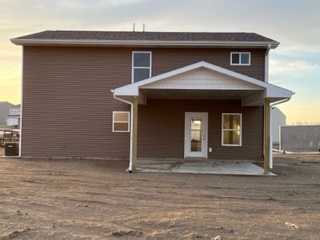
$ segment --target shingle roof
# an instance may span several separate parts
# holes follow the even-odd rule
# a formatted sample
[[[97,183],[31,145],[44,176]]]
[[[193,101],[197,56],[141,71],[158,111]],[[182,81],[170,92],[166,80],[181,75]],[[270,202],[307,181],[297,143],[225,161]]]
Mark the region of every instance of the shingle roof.
[[[237,32],[166,32],[136,32],[114,31],[44,31],[42,32],[36,33],[12,39],[12,42],[18,44],[25,41],[43,41],[47,40],[58,41],[127,41],[163,42],[212,42],[221,43],[225,42],[244,43],[269,43],[273,45],[278,45],[279,43],[271,39],[255,33]]]

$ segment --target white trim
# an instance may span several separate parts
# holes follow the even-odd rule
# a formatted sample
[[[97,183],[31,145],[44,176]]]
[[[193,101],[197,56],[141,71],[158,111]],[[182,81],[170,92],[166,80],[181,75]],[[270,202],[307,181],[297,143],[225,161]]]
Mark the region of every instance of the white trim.
[[[149,79],[152,75],[152,52],[150,51],[132,51],[132,61],[131,76],[132,74],[131,79],[131,83],[135,83],[134,78],[134,69],[149,69]],[[134,54],[136,53],[149,53],[150,57],[149,67],[134,67]]]
[[[239,42],[231,41],[163,41],[129,40],[65,40],[43,39],[23,39],[15,38],[9,40],[16,45],[27,45],[31,46],[34,45],[41,46],[39,45],[54,46],[58,45],[73,46],[126,46],[143,46],[154,47],[158,46],[187,47],[250,47],[265,48],[271,45],[272,48],[275,48],[281,43],[272,41],[272,42],[265,41],[263,42],[249,42],[243,41]]]
[[[221,145],[224,146],[233,146],[237,147],[242,146],[242,133],[243,129],[242,122],[242,113],[222,113],[221,124]],[[224,116],[227,115],[236,115],[240,116],[240,137],[239,144],[225,144],[223,143],[224,139],[224,131],[225,129],[223,128],[224,122]],[[236,129],[229,129],[230,131],[234,131]]]
[[[130,132],[130,111],[113,111],[112,118],[112,132]],[[128,125],[128,130],[126,131],[119,130],[115,130],[114,127],[115,123],[127,123]],[[115,114],[118,113],[127,113],[127,121],[115,121]]]
[[[22,123],[23,117],[23,90],[24,72],[23,73],[24,66],[24,46],[22,49],[22,55],[21,76],[21,87],[20,92],[21,90],[20,109],[20,126],[19,143],[19,157],[21,157],[22,149],[22,139],[23,133],[22,129],[23,129]]]
[[[185,125],[184,146],[184,158],[193,157],[209,158],[208,157],[208,113],[206,112],[185,112]],[[190,121],[189,121],[192,116],[193,118],[193,116],[202,118],[204,122],[203,125],[203,130],[201,138],[202,138],[202,151],[193,153],[189,150],[190,148]]]
[[[279,100],[286,98],[291,98],[293,92],[287,89],[279,87],[275,85],[244,75],[221,67],[202,61],[201,61],[169,72],[155,76],[145,80],[130,84],[114,89],[114,94],[117,96],[139,96],[139,88],[144,85],[158,81],[189,71],[199,68],[203,67],[238,79],[264,88],[266,90],[263,97],[274,98],[280,98]]]
[[[131,172],[132,171],[133,153],[133,134],[131,130],[130,132],[130,141],[129,158],[129,165],[127,171]],[[119,101],[127,104],[130,105],[131,112],[132,114],[130,114],[130,129],[133,129],[133,107],[133,103],[130,102],[120,98],[116,97],[113,91],[111,91],[113,94],[114,99],[118,100]]]
[[[250,66],[251,64],[251,53],[249,52],[231,52],[230,55],[230,65],[237,66]],[[241,55],[243,54],[248,54],[249,56],[249,63],[241,63]],[[233,63],[232,60],[232,55],[234,54],[239,54],[239,63]]]

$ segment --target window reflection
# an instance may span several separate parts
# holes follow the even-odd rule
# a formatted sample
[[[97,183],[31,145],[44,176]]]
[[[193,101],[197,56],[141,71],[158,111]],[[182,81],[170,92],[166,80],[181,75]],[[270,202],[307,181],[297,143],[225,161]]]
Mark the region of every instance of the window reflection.
[[[191,121],[191,138],[190,151],[193,152],[201,152],[202,147],[201,135],[202,137],[202,119],[198,118],[193,118]]]

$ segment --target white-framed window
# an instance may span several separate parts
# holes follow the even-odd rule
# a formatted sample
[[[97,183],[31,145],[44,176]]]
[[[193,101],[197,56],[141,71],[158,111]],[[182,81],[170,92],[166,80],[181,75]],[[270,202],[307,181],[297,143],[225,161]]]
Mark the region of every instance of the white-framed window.
[[[141,51],[133,51],[132,56],[132,83],[137,82],[151,77],[151,70],[152,56],[151,52]]]
[[[231,54],[230,61],[231,65],[250,65],[251,63],[251,56],[250,52],[231,52]]]
[[[240,113],[223,113],[222,116],[222,146],[241,146],[242,142],[242,114]]]
[[[112,131],[115,132],[129,132],[130,130],[130,112],[128,111],[113,111],[113,124]]]

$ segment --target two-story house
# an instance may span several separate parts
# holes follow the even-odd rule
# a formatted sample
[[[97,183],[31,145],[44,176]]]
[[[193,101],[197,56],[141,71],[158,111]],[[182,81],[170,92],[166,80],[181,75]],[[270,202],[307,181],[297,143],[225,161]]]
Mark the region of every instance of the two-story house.
[[[14,44],[23,46],[22,113],[21,156],[46,157],[90,157],[114,159],[129,159],[129,170],[136,170],[136,159],[184,159],[193,158],[219,160],[264,160],[265,172],[269,171],[270,147],[270,108],[271,104],[290,99],[293,92],[268,83],[268,67],[269,51],[280,45],[276,41],[254,33],[207,33],[185,32],[108,32],[86,31],[46,31],[11,39]]]

